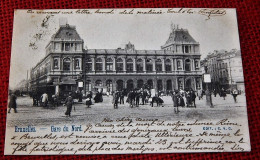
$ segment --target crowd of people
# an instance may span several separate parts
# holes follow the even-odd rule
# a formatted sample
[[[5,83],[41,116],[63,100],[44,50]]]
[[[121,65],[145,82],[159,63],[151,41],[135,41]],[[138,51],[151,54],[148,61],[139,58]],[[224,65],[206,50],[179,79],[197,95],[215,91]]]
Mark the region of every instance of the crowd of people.
[[[137,89],[131,90],[127,92],[126,90],[120,91],[116,90],[115,92],[112,92],[112,102],[114,109],[118,108],[119,104],[123,104],[128,103],[131,108],[135,107],[139,107],[140,105],[144,105],[148,104],[152,107],[154,107],[154,103],[156,103],[157,107],[162,106],[164,102],[162,98],[161,92],[155,93],[148,89],[144,89],[140,88],[142,89]],[[171,96],[175,113],[180,112],[179,107],[196,107],[196,96],[201,101],[206,92],[200,88],[196,91],[189,89],[176,89],[173,91],[166,92]],[[39,106],[46,107],[49,105],[56,107],[60,104],[59,99],[57,95],[50,95],[45,92],[40,95],[39,93],[33,92],[31,96],[33,99],[33,106]],[[87,92],[84,98],[86,101],[85,103],[88,109],[95,103],[99,103],[103,102],[103,90],[95,92],[95,97],[92,91]],[[64,106],[67,106],[67,111],[66,109],[65,115],[70,116],[75,97],[78,97],[78,102],[82,102],[83,96],[80,92],[75,92],[73,97],[73,92],[69,93],[64,102]],[[11,111],[12,107],[17,114],[16,105],[17,107],[16,100],[16,94],[10,94],[9,101],[9,107],[8,114]],[[217,94],[225,100],[227,95],[227,91],[223,88],[218,91],[214,89],[209,93],[215,96],[216,98]],[[233,89],[229,92],[233,97],[235,104],[237,101],[237,95],[241,94],[237,89]],[[74,96],[79,94],[81,96]],[[124,100],[126,96],[126,101]]]

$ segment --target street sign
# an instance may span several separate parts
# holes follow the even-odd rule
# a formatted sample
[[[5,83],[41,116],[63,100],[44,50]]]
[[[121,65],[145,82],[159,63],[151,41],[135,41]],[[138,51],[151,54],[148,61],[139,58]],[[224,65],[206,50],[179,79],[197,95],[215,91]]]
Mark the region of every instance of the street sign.
[[[83,87],[83,82],[78,82],[78,87]]]
[[[207,83],[211,83],[211,78],[210,74],[204,74],[203,78],[204,76],[204,82]]]

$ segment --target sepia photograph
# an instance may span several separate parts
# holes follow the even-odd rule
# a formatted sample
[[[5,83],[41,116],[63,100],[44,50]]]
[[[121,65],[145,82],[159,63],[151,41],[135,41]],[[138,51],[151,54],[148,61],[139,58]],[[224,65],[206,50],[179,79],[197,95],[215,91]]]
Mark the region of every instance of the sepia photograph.
[[[250,144],[248,126],[245,88],[236,14],[236,9],[171,8],[143,9],[90,9],[56,10],[15,10],[13,34],[7,115],[5,151],[5,155],[76,154],[110,154],[143,153],[199,152],[235,152],[250,151]]]

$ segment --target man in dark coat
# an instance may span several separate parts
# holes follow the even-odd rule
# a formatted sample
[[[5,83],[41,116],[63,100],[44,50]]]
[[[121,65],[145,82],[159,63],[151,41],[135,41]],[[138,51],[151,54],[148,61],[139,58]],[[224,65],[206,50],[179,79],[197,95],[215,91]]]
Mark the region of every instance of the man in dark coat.
[[[136,104],[136,107],[139,107],[140,97],[141,95],[139,91],[135,91],[135,98],[136,102],[135,100]]]
[[[9,108],[8,112],[9,114],[12,108],[14,109],[14,113],[17,113],[17,109],[16,111],[17,106],[16,102],[17,96],[16,98],[15,94],[12,93],[9,98],[9,102],[8,106]]]
[[[112,102],[114,106],[114,109],[117,109],[118,107],[118,102],[121,95],[122,94],[118,91],[116,91],[113,95],[113,101]]]
[[[231,93],[233,97],[235,103],[237,103],[237,99],[236,98],[238,94],[238,90],[234,89]]]
[[[179,112],[178,105],[179,107],[178,98],[180,95],[180,94],[178,90],[176,90],[172,93],[172,97],[174,109],[175,113],[178,113]]]
[[[123,91],[121,91],[117,94],[119,94],[119,100],[120,104],[124,104],[124,96]]]
[[[195,101],[196,99],[196,95],[194,91],[192,90],[190,91],[191,97],[191,106],[193,103],[195,108],[196,108],[196,104]]]
[[[86,97],[86,104],[89,109],[90,107],[90,106],[92,103],[91,98],[92,100],[92,94],[89,92]]]
[[[69,96],[66,98],[65,103],[66,107],[67,105],[67,111],[66,109],[65,115],[70,116],[71,116],[71,112],[73,103],[73,99],[71,95],[73,94],[69,93]]]
[[[223,97],[224,101],[226,96],[226,91],[223,87],[221,90],[221,97]]]

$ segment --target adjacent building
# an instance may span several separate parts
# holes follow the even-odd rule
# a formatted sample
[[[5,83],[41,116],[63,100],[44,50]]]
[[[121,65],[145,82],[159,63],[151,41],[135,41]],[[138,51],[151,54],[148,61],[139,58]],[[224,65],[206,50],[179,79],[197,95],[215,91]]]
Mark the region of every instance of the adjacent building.
[[[117,90],[121,90],[125,89],[129,91],[136,88],[148,88],[166,92],[175,89],[184,88],[191,88],[195,90],[202,86],[202,73],[200,69],[200,43],[196,42],[186,29],[172,28],[171,32],[168,39],[164,45],[162,45],[160,50],[139,50],[135,48],[134,44],[130,43],[126,44],[125,48],[109,49],[83,49],[84,42],[77,32],[75,27],[67,24],[60,26],[59,30],[52,36],[50,41],[46,47],[46,55],[31,71],[31,86],[33,90],[41,87],[48,88],[49,92],[63,93],[68,91],[83,90],[84,92],[97,90],[101,88],[106,91],[111,92]]]
[[[239,90],[244,91],[244,83],[243,70],[242,63],[241,54],[240,50],[232,49],[231,51],[227,51],[223,50],[218,51],[216,50],[208,55],[203,62],[204,66],[207,66],[207,70],[208,72],[211,76],[212,88],[218,90],[222,88],[229,89],[236,88]]]

